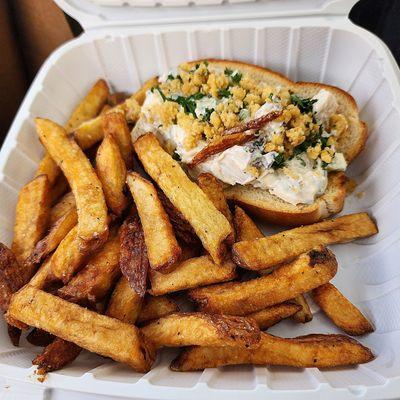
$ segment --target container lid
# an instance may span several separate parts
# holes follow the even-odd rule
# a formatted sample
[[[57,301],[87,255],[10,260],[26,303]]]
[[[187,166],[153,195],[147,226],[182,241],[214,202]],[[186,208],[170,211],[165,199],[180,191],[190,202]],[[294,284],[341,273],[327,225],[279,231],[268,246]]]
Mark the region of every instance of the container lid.
[[[54,0],[68,14],[80,23],[84,30],[113,27],[159,25],[181,23],[203,23],[219,21],[229,21],[251,19],[310,16],[333,15],[347,16],[349,12],[357,0]]]

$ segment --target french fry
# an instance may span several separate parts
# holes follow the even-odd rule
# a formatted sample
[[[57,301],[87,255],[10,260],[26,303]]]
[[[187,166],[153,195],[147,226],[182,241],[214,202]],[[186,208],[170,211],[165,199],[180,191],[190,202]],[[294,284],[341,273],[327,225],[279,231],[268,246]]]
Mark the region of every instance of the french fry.
[[[122,113],[118,112],[114,112],[110,111],[102,117],[102,126],[105,138],[109,135],[113,137],[118,146],[123,159],[125,162],[127,169],[132,168],[133,164],[133,149],[131,137],[129,128],[126,121],[125,117]]]
[[[49,224],[51,226],[53,225],[61,218],[67,213],[73,209],[76,209],[76,205],[74,196],[72,192],[68,192],[54,205],[53,206],[50,211]]]
[[[147,372],[154,360],[154,355],[151,347],[138,329],[131,325],[89,310],[27,285],[13,296],[7,315],[11,317],[22,321],[31,326],[42,329],[60,338],[74,343],[79,346],[88,350],[128,365],[140,372]]]
[[[171,364],[170,368],[174,371],[188,371],[201,370],[205,368],[213,368],[228,365],[248,364],[259,365],[275,365],[305,368],[307,367],[326,368],[366,363],[374,359],[373,352],[353,339],[343,335],[311,335],[294,338],[282,338],[262,333],[259,347],[252,349],[220,347],[193,347],[180,354]]]
[[[103,79],[99,79],[93,86],[85,97],[74,110],[65,127],[66,131],[70,132],[77,128],[81,123],[97,116],[100,112],[102,108],[106,103],[109,93],[109,89],[107,83]]]
[[[146,96],[146,92],[152,88],[159,85],[158,78],[159,77],[153,77],[146,81],[136,93],[135,91],[134,97],[140,106],[141,105],[143,104]]]
[[[139,216],[136,214],[130,216],[125,220],[120,229],[120,256],[119,263],[121,271],[128,281],[131,287],[139,297],[144,297],[147,285],[147,276],[149,263],[143,230],[140,221]]]
[[[50,334],[47,332],[43,330],[35,328],[33,328],[26,338],[29,343],[35,346],[41,347],[45,347],[52,343],[55,340],[54,335]]]
[[[156,320],[141,328],[146,337],[154,343],[157,348],[162,347],[176,347],[194,345],[205,346],[209,345],[249,347],[258,343],[260,339],[260,332],[254,320],[238,317],[222,316],[199,313],[176,313]]]
[[[248,215],[247,215],[243,209],[238,206],[235,206],[234,215],[234,225],[236,233],[236,242],[244,241],[248,241],[262,238],[265,236],[261,231]]]
[[[119,148],[114,138],[110,135],[105,135],[103,140],[97,151],[96,158],[96,171],[103,188],[105,199],[108,206],[113,212],[115,215],[120,216],[127,206],[128,202],[126,197],[123,192],[126,178],[127,170]]]
[[[42,264],[39,268],[38,270],[29,282],[29,285],[38,289],[44,289],[48,283],[52,281],[53,276],[51,266],[51,262],[52,256],[49,256]]]
[[[69,232],[60,243],[56,250],[52,255],[50,263],[51,272],[55,279],[60,280],[64,283],[69,282],[72,277],[83,265],[87,257],[87,254],[81,252],[79,247],[78,232],[78,227],[77,225],[69,231]]]
[[[283,303],[271,306],[264,309],[247,315],[247,317],[254,319],[261,330],[264,330],[276,324],[282,320],[294,315],[297,312],[301,310],[301,305],[295,304],[288,302]]]
[[[118,282],[111,296],[106,313],[109,316],[117,319],[121,321],[133,324],[135,323],[141,310],[142,306],[143,297],[139,296],[131,287],[128,281],[125,276],[122,276]]]
[[[40,355],[36,356],[32,362],[32,364],[38,366],[38,374],[43,374],[63,368],[66,365],[75,360],[82,350],[81,347],[73,343],[59,338],[55,338],[50,344],[48,344]]]
[[[167,316],[174,313],[179,312],[179,308],[177,304],[166,296],[152,296],[148,295],[145,298],[139,314],[136,320],[136,324],[143,324],[150,321]]]
[[[109,94],[107,100],[107,104],[109,107],[113,107],[124,102],[129,96],[123,92],[116,92],[112,94]]]
[[[120,275],[119,262],[120,247],[118,235],[111,236],[101,249],[93,255],[85,267],[72,278],[67,285],[59,289],[57,293],[60,297],[71,302],[87,306],[93,306],[98,302],[102,301],[108,293],[113,284]]]
[[[233,233],[230,225],[226,218],[219,212],[200,188],[190,180],[180,166],[168,153],[163,150],[155,136],[152,134],[147,134],[139,138],[134,144],[134,148],[147,173],[151,176],[172,203],[183,215],[186,220],[191,224],[204,247],[208,252],[217,264],[221,264],[225,256],[226,250],[226,243],[231,243],[233,238]]]
[[[289,230],[267,237],[255,240],[239,242],[234,244],[232,249],[234,261],[243,268],[255,270],[265,269],[283,263],[291,261],[300,254],[308,251],[318,245],[326,245],[340,243],[345,243],[357,239],[371,236],[378,232],[377,227],[367,213],[359,213],[345,216],[330,220],[326,220],[313,224]]]
[[[9,324],[7,324],[7,332],[10,339],[12,343],[15,347],[18,347],[19,345],[20,338],[22,331],[21,333],[21,329]]]
[[[20,191],[16,208],[16,214],[14,230],[14,237],[12,245],[12,250],[19,264],[23,266],[27,258],[33,250],[36,244],[43,237],[48,225],[50,207],[49,198],[49,192],[50,188],[48,179],[46,175],[40,175],[24,186]],[[30,264],[25,264],[26,276],[30,277],[34,272],[35,267]]]
[[[233,221],[232,215],[224,195],[223,188],[220,182],[212,175],[208,173],[201,173],[198,178],[198,185],[212,202],[219,212],[220,211],[232,225]]]
[[[2,243],[0,243],[0,310],[7,311],[12,294],[21,288],[27,281],[25,268],[19,265],[13,252],[6,246]]]
[[[105,104],[102,108],[99,114],[99,115],[103,115],[110,111],[112,108],[112,106],[108,104]]]
[[[37,243],[32,253],[28,258],[28,263],[38,264],[48,255],[55,250],[60,243],[65,237],[68,233],[78,222],[78,218],[76,208],[73,208],[60,218],[50,229],[47,235]]]
[[[304,323],[309,322],[313,319],[313,315],[310,308],[308,303],[303,294],[301,294],[290,300],[301,307],[291,318],[295,321],[300,323]]]
[[[182,252],[175,237],[171,224],[165,211],[157,195],[157,191],[149,181],[134,172],[130,172],[127,177],[127,183],[131,192],[138,211],[143,229],[149,262],[152,269],[162,272],[170,271],[176,263],[180,257]]]
[[[100,115],[81,124],[74,130],[73,135],[76,141],[81,148],[85,150],[91,147],[104,138],[104,133],[102,123],[104,115]],[[129,124],[135,122],[139,117],[141,107],[133,95],[122,103],[112,108],[108,113],[112,112],[115,113],[122,113]]]
[[[200,311],[230,315],[245,315],[291,299],[301,294],[328,282],[337,272],[337,261],[332,252],[325,248],[319,247],[301,255],[295,260],[278,268],[268,275],[244,282],[233,282],[194,289],[188,292],[190,298],[199,304]]]
[[[36,171],[35,176],[36,177],[40,176],[41,175],[46,175],[48,179],[50,185],[54,184],[58,176],[60,171],[57,165],[54,161],[49,154],[45,154],[45,155],[40,162]]]
[[[153,270],[148,271],[151,284],[151,288],[149,292],[153,295],[157,296],[168,293],[209,285],[215,283],[225,282],[236,278],[236,265],[229,259],[219,266],[214,262],[209,255],[199,256],[178,263],[174,271],[167,274],[163,274]]]
[[[42,142],[51,156],[57,163],[60,167],[68,180],[75,198],[78,215],[78,232],[79,246],[83,252],[96,249],[107,239],[108,232],[107,215],[107,209],[101,184],[90,163],[82,151],[73,140],[68,138],[64,129],[60,126],[49,120],[37,118],[36,121],[37,132]]]
[[[313,290],[312,295],[314,300],[333,323],[346,333],[352,335],[361,335],[375,331],[372,325],[354,304],[352,304],[332,283],[327,283]]]
[[[49,196],[50,196],[50,203],[52,207],[59,201],[62,196],[66,194],[70,190],[69,185],[67,180],[63,174],[60,174],[56,180],[52,185]]]
[[[164,208],[168,215],[170,221],[172,225],[176,236],[179,241],[194,249],[195,248],[201,248],[201,243],[193,228],[192,227],[182,214],[170,201],[161,190],[158,190],[158,196]]]

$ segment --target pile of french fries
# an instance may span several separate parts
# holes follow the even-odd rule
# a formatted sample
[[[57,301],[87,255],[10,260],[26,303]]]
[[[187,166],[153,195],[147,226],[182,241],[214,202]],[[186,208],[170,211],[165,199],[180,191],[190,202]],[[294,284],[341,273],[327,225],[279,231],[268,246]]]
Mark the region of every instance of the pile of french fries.
[[[158,350],[163,347],[185,347],[171,365],[174,371],[187,371],[236,364],[279,365],[301,367],[329,367],[366,363],[374,358],[370,350],[346,335],[316,334],[294,338],[280,338],[264,331],[288,317],[296,323],[308,323],[313,317],[304,294],[309,293],[333,324],[349,335],[362,335],[373,331],[372,324],[331,282],[339,266],[334,254],[325,245],[347,242],[377,234],[377,226],[366,213],[349,215],[289,230],[266,237],[240,206],[226,203],[221,184],[210,174],[201,174],[196,182],[192,181],[178,163],[165,151],[151,132],[131,143],[130,130],[139,116],[144,94],[157,80],[151,79],[140,91],[129,97],[111,93],[103,80],[98,81],[74,111],[64,127],[50,120],[36,118],[37,133],[46,152],[34,178],[22,188],[17,203],[14,236],[11,248],[0,244],[0,306],[5,315],[11,340],[17,347],[22,331],[27,331],[27,341],[44,349],[32,362],[43,373],[60,369],[75,359],[83,349],[131,366],[134,370],[145,373],[150,370]],[[184,312],[176,305],[190,299],[191,311]],[[144,177],[138,173],[140,165],[148,175]]]

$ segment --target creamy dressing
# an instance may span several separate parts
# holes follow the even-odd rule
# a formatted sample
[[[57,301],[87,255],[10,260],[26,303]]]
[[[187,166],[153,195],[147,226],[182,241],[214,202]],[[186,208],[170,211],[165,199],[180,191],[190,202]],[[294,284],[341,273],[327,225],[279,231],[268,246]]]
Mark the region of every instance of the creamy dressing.
[[[331,116],[336,113],[337,109],[338,109],[338,105],[337,101],[335,97],[332,93],[325,89],[321,89],[311,100],[317,100],[313,105],[313,111],[315,114],[317,121],[323,124],[326,124]]]

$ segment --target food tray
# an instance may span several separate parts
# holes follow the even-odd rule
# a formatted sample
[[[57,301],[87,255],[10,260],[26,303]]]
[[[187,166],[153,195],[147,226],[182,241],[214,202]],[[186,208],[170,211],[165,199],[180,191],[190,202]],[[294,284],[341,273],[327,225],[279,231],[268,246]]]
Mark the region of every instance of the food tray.
[[[114,90],[133,92],[148,78],[185,60],[207,57],[228,58],[259,64],[283,73],[295,80],[318,81],[339,86],[353,95],[359,104],[362,119],[369,125],[370,136],[365,150],[347,172],[359,182],[355,193],[347,199],[344,213],[367,211],[377,220],[380,231],[376,236],[350,244],[333,246],[341,266],[334,282],[349,299],[357,305],[376,326],[374,333],[362,338],[361,342],[372,348],[377,357],[373,362],[355,367],[326,370],[244,366],[209,369],[203,372],[175,373],[168,370],[169,360],[175,355],[174,351],[163,352],[152,370],[144,376],[96,355],[84,353],[70,366],[50,374],[43,383],[37,383],[31,361],[37,351],[25,344],[19,348],[11,347],[3,325],[0,340],[0,375],[5,379],[9,392],[16,391],[18,399],[58,399],[62,390],[69,390],[138,399],[289,399],[367,399],[398,398],[400,393],[400,273],[398,265],[400,250],[400,183],[397,176],[400,166],[400,137],[398,133],[400,122],[400,73],[387,48],[375,36],[353,25],[342,16],[316,17],[300,17],[217,22],[206,25],[185,23],[152,27],[115,27],[108,29],[92,29],[53,53],[38,74],[17,115],[0,153],[0,240],[10,245],[18,190],[32,177],[43,152],[34,129],[34,116],[47,117],[64,124],[70,111],[98,77],[105,77]],[[309,324],[297,325],[285,320],[269,331],[288,337],[311,333],[337,333],[336,329],[316,308],[314,320]]]
[[[258,0],[89,0],[93,3],[98,5],[113,6],[122,6],[127,4],[131,6],[151,7],[160,6],[187,6],[192,4],[197,6],[208,5],[213,5],[222,4],[224,1],[228,3],[238,3],[260,1]]]

